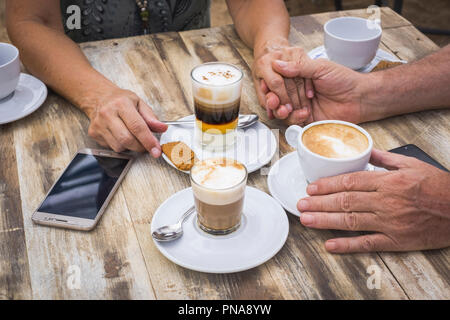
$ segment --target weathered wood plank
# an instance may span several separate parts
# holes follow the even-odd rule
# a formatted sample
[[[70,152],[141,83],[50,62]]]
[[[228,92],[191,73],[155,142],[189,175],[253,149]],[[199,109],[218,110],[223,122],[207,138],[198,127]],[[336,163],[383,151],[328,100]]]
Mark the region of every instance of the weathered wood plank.
[[[12,125],[0,125],[0,299],[29,299],[32,295],[30,281],[28,261],[21,204],[17,166],[14,144],[14,137],[11,128]]]
[[[381,253],[380,255],[402,286],[409,298],[414,299],[450,299],[450,275],[449,271],[450,249],[446,249],[399,254],[391,253]],[[385,140],[380,144],[383,148],[388,149],[411,143],[415,144],[432,156],[446,167],[450,167],[450,159],[448,153],[450,149],[450,133],[449,129],[450,117],[450,109],[415,113],[391,118],[370,124],[371,128],[377,124],[382,129],[377,132],[377,136],[385,138],[390,136],[395,143],[388,145]],[[413,61],[421,58],[439,49],[437,45],[412,26],[408,26],[388,30],[383,37],[382,42],[388,48],[390,52],[407,61]]]
[[[234,298],[267,299],[282,298],[278,291],[265,266],[248,272],[230,275],[215,275],[193,272],[174,265],[160,254],[154,245],[149,230],[152,214],[165,199],[174,193],[189,186],[188,176],[176,172],[161,160],[152,160],[147,155],[140,158],[129,174],[130,179],[124,182],[123,186],[126,199],[142,249],[157,298],[163,299],[172,298],[181,299],[220,298],[227,299]],[[211,47],[222,46],[215,51],[210,53],[207,47],[202,45],[203,41],[221,41],[206,34],[197,34],[185,42],[185,35],[181,36],[175,33],[168,33],[152,36],[153,42],[139,39],[138,45],[147,48],[136,53],[135,45],[122,52],[123,56],[128,57],[133,56],[133,60],[127,60],[128,65],[138,79],[142,78],[140,68],[148,61],[152,61],[153,67],[157,66],[157,73],[165,72],[164,80],[157,85],[161,87],[169,88],[172,101],[170,112],[173,119],[192,113],[192,100],[190,72],[193,66],[205,60],[210,61],[218,59],[224,59],[222,55],[226,54],[229,61],[239,64],[230,47],[225,44],[214,43]],[[154,98],[147,96],[151,105],[157,103]],[[149,194],[148,190],[160,190]],[[158,75],[152,81],[157,81]]]
[[[343,255],[333,255],[326,252],[322,243],[329,238],[350,233],[303,228],[296,217],[289,216],[290,232],[286,245],[275,257],[260,267],[241,273],[226,275],[215,275],[193,272],[177,266],[162,256],[153,244],[149,230],[153,213],[162,202],[174,193],[189,186],[189,177],[172,169],[161,159],[156,160],[147,155],[140,156],[129,172],[96,229],[90,233],[70,231],[33,225],[30,218],[34,209],[78,148],[98,146],[87,135],[88,122],[85,116],[64,100],[51,93],[41,110],[16,123],[0,127],[0,236],[0,298],[79,298],[220,299],[420,299],[449,299],[449,249],[422,252]],[[244,71],[245,78],[242,99],[242,113],[257,113],[268,126],[283,133],[286,127],[281,121],[268,121],[264,110],[258,105],[251,78],[252,52],[238,38],[232,26],[87,43],[82,48],[93,66],[119,86],[134,91],[150,105],[161,119],[175,119],[193,113],[190,71],[198,63],[220,60],[236,64]],[[362,125],[373,135],[376,148],[389,149],[408,143],[415,143],[449,168],[449,111],[433,111],[391,118]],[[438,47],[390,9],[383,7],[381,17],[384,30],[381,47],[408,61],[421,57]],[[323,43],[322,24],[333,16],[348,15],[367,17],[366,10],[357,10],[292,18],[291,44],[310,50]],[[374,265],[381,269],[381,290],[370,290],[367,286],[367,268]],[[268,193],[266,177],[258,172],[250,175],[248,183]],[[78,267],[81,273],[81,289],[70,289],[68,282],[72,266]],[[293,151],[281,136],[280,155]]]
[[[25,119],[14,123],[13,129],[21,198],[33,298],[38,299],[58,299],[79,298],[83,299],[128,298],[154,298],[148,275],[122,193],[120,188],[109,206],[96,229],[91,232],[79,232],[34,225],[31,220],[32,213],[56,178],[65,167],[76,150],[82,147],[96,145],[86,137],[86,118],[61,98],[50,95],[43,107]],[[79,270],[80,288],[73,287],[71,279]]]
[[[366,298],[397,299],[406,298],[402,290],[377,254],[340,256],[327,253],[323,246],[325,240],[331,238],[335,233],[328,231],[311,230],[302,226],[297,218],[290,216],[290,234],[284,248],[275,258],[268,262],[271,275],[275,278],[277,283],[283,286],[283,294],[286,298],[293,299],[303,298],[308,299],[319,298],[323,299],[352,298],[357,299]],[[367,278],[366,270],[371,265],[376,265],[382,270],[384,286],[382,290],[369,290],[366,284]],[[232,27],[226,27],[223,31],[249,66],[253,61],[252,52],[241,43]],[[268,193],[265,175],[255,176],[251,183]],[[291,44],[303,47],[302,38],[292,29],[290,39]],[[292,151],[285,141],[284,136],[281,134],[280,149],[282,155]],[[274,121],[283,133],[287,126],[279,121]],[[348,272],[349,266],[352,266],[352,272]],[[326,272],[327,278],[322,277]],[[286,269],[291,271],[286,274]],[[264,122],[268,124],[273,121]]]
[[[434,157],[444,165],[448,167],[450,160],[447,153],[450,148],[450,132],[447,127],[450,122],[450,110],[423,112],[399,116],[361,125],[372,135],[376,148],[387,150],[410,143],[415,144]],[[405,291],[409,298],[418,299],[436,298],[447,299],[450,292],[448,284],[450,280],[447,272],[449,249],[432,251],[433,260],[428,261],[427,256],[432,253],[426,252],[421,252],[405,254],[398,254],[380,253],[380,256]],[[384,28],[382,39],[381,48],[405,60],[410,61],[416,60],[438,49],[434,43],[412,26],[402,26],[394,28]],[[299,24],[295,24],[298,35],[291,31],[291,43],[309,50],[323,43],[323,28],[318,28],[313,32],[304,34],[304,29]],[[329,19],[334,13],[327,17],[325,13],[313,18],[316,24],[321,24]]]

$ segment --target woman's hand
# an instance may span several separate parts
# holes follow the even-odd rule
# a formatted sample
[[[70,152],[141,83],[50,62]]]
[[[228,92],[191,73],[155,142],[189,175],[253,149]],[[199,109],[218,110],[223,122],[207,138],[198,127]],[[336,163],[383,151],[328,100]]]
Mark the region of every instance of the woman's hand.
[[[167,130],[167,125],[157,120],[151,108],[133,92],[114,87],[103,96],[95,99],[96,105],[84,109],[91,122],[87,133],[101,145],[112,149],[116,152],[121,152],[126,150],[130,150],[140,152],[148,151],[155,158],[161,156],[161,147],[158,140],[151,132],[163,132]]]
[[[288,78],[284,78],[272,69],[272,63],[276,60],[295,61],[303,55],[302,48],[290,47],[287,41],[266,46],[262,54],[256,57],[253,67],[253,78],[255,87],[260,104],[266,108],[269,118],[288,119],[288,122],[298,123],[307,118],[311,106],[310,99],[314,96],[312,84],[311,80],[304,81],[301,77]]]

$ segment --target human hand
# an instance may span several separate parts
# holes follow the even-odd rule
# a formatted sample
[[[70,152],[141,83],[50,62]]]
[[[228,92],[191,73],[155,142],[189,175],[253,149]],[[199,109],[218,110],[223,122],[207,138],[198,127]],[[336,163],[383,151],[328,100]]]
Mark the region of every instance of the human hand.
[[[286,44],[275,46],[270,46],[260,56],[255,59],[252,70],[255,89],[261,106],[265,107],[269,118],[287,119],[288,123],[298,123],[307,118],[311,107],[310,99],[314,96],[314,92],[311,80],[305,80],[299,77],[288,78],[284,78],[273,70],[272,65],[273,61],[279,59],[290,61],[294,61],[300,58],[304,54],[302,48],[292,47]]]
[[[335,253],[382,251],[406,251],[442,248],[450,245],[450,174],[414,158],[377,150],[373,150],[371,163],[385,168],[391,171],[358,172],[320,179],[306,187],[310,197],[302,199],[298,202],[298,209],[302,213],[300,219],[302,224],[310,228],[361,231],[371,231],[375,233],[354,237],[331,239],[324,244],[328,251]]]
[[[157,120],[151,108],[133,92],[115,87],[97,100],[96,106],[91,108],[86,112],[90,120],[90,124],[88,134],[101,145],[112,149],[116,152],[121,152],[126,150],[130,150],[139,152],[148,151],[155,158],[161,156],[161,147],[158,140],[151,132],[163,132],[167,130],[167,125]]]
[[[308,118],[305,122],[307,124],[315,121],[331,119],[350,121],[348,122],[358,123],[370,120],[366,114],[362,102],[366,88],[371,82],[367,79],[369,75],[359,73],[350,69],[327,60],[323,59],[312,60],[304,53],[300,58],[294,61],[283,61],[277,60],[272,62],[273,70],[285,77],[289,78],[300,77],[311,79],[314,87],[314,96],[311,100],[312,108]]]

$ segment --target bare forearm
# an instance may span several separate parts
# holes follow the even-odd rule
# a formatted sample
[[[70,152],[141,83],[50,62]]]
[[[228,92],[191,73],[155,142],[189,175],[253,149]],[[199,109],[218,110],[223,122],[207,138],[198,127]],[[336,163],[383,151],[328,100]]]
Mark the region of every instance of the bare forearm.
[[[288,40],[290,24],[289,16],[283,0],[226,0],[237,31],[241,39],[250,47],[254,49],[254,56],[257,57],[266,52],[272,46],[284,46],[288,45]]]
[[[395,115],[433,109],[450,107],[450,45],[416,62],[367,75],[365,83],[365,88],[363,96],[364,121],[375,120]]]
[[[29,71],[41,79],[50,87],[87,113],[89,113],[91,107],[96,103],[90,100],[96,99],[103,90],[114,85],[91,66],[79,47],[75,43],[65,36],[63,32],[47,26],[40,22],[31,20],[19,22],[15,25],[12,25],[8,28],[11,39],[16,46],[20,49],[22,61]]]

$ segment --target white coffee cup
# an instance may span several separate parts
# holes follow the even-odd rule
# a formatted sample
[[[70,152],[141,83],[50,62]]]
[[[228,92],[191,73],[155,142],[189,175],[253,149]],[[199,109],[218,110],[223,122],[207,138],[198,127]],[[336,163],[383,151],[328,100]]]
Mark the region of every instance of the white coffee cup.
[[[286,130],[285,135],[286,139],[290,146],[297,149],[298,158],[303,171],[304,175],[308,182],[313,182],[321,178],[328,177],[353,172],[366,170],[367,166],[369,162],[373,145],[373,141],[369,133],[359,126],[348,122],[337,120],[325,120],[311,123],[303,128],[294,124]],[[302,142],[302,134],[315,125],[331,123],[342,124],[353,127],[366,136],[368,140],[368,146],[366,150],[357,156],[348,158],[329,158],[310,151]]]
[[[382,33],[382,30],[378,22],[357,17],[339,17],[328,21],[324,26],[324,42],[326,53],[329,59],[335,62],[355,70],[363,67],[370,63],[375,56],[378,49]]]
[[[0,99],[2,99],[13,93],[17,86],[20,76],[20,68],[19,53],[18,49],[14,46],[10,44],[6,43],[0,43]]]

